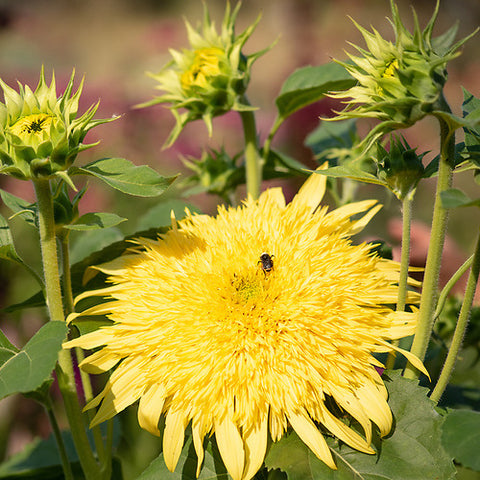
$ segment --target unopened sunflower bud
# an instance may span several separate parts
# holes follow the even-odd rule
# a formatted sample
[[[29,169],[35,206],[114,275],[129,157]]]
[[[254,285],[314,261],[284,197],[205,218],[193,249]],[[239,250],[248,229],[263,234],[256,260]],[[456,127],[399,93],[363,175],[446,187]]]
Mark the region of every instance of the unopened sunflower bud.
[[[367,138],[371,143],[383,135],[396,129],[409,127],[425,116],[443,108],[443,99],[442,90],[447,78],[446,64],[461,53],[457,50],[470,36],[453,45],[438,42],[432,41],[432,33],[438,12],[439,4],[438,0],[432,17],[425,29],[421,30],[415,12],[414,17],[415,25],[413,34],[408,31],[400,19],[398,8],[391,0],[392,18],[390,22],[394,29],[396,39],[394,43],[386,40],[374,29],[370,32],[354,22],[364,37],[368,50],[353,45],[362,56],[349,55],[351,63],[340,62],[358,82],[354,87],[342,92],[332,92],[332,98],[346,99],[346,107],[335,120],[364,117],[378,119],[381,123],[371,130]]]
[[[245,43],[251,35],[259,21],[260,16],[240,36],[234,33],[235,22],[240,6],[240,1],[232,12],[228,2],[220,33],[218,33],[205,6],[203,24],[200,30],[195,30],[187,20],[186,25],[190,47],[181,51],[171,50],[172,59],[158,74],[148,74],[158,82],[157,88],[166,93],[138,106],[143,107],[163,103],[170,104],[170,108],[176,119],[176,124],[165,145],[170,147],[188,122],[199,119],[203,119],[211,136],[213,118],[233,110],[239,111],[252,110],[243,97],[249,82],[251,66],[257,58],[264,54],[268,49],[245,56],[241,51]],[[185,111],[179,113],[180,108]]]
[[[0,80],[0,84],[4,94],[4,103],[0,103],[0,172],[24,180],[41,177],[48,178],[57,175],[65,177],[67,169],[71,166],[79,152],[92,146],[81,143],[89,130],[95,126],[115,119],[92,119],[99,104],[91,106],[81,117],[77,118],[78,104],[83,85],[83,79],[76,92],[72,94],[74,76],[73,72],[64,94],[57,98],[55,80],[53,75],[50,86],[46,85],[43,67],[38,85],[34,92],[27,86],[20,84],[18,92]]]
[[[390,141],[390,149],[388,151],[379,144],[377,146],[377,162],[378,170],[377,175],[379,179],[383,180],[388,188],[402,201],[409,193],[414,191],[421,178],[423,178],[424,170],[422,159],[425,154],[416,155],[416,150],[410,147],[404,138],[392,137]]]

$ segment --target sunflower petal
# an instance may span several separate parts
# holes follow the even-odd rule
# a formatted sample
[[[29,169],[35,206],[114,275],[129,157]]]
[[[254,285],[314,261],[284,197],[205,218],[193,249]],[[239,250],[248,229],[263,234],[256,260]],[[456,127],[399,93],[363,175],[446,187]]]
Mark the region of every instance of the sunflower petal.
[[[369,417],[379,428],[381,436],[385,436],[390,432],[392,425],[392,414],[388,404],[383,394],[372,384],[367,383],[356,390],[356,395],[365,411]]]
[[[179,410],[173,412],[171,411],[167,414],[163,439],[163,450],[164,460],[167,467],[172,473],[175,469],[183,447],[185,430],[187,423],[185,413]]]
[[[236,426],[226,415],[222,421],[215,421],[215,435],[220,453],[224,463],[228,471],[234,480],[241,480],[243,475],[245,454],[244,451],[243,441],[237,426]]]
[[[158,384],[152,384],[140,399],[137,416],[140,427],[148,431],[154,435],[159,436],[160,434],[158,427],[158,423],[161,415],[165,399],[165,390],[163,386]]]
[[[321,411],[323,416],[321,422],[331,433],[351,447],[365,453],[374,454],[375,452],[366,441],[358,434],[338,419],[326,408],[322,408]]]
[[[109,370],[115,366],[122,358],[121,356],[110,351],[105,349],[96,352],[84,359],[79,365],[82,369],[84,371],[91,374],[100,374],[105,372]]]
[[[315,210],[320,203],[326,191],[327,176],[320,174],[312,173],[299,190],[293,199],[290,208],[295,209],[301,206],[306,206],[311,208],[312,212]],[[322,170],[327,168],[329,162],[326,162],[316,170]]]
[[[204,455],[203,440],[204,434],[198,422],[194,422],[192,425],[192,434],[194,446],[197,456],[197,468],[196,473],[197,479],[200,474],[202,464],[204,459]]]
[[[301,439],[312,451],[316,456],[331,468],[335,470],[337,468],[334,462],[329,448],[323,436],[313,422],[305,415],[291,413],[287,416],[292,427]]]
[[[243,474],[242,480],[250,480],[260,468],[264,460],[266,452],[267,444],[268,429],[267,414],[265,414],[258,424],[243,436],[245,449],[245,468]]]

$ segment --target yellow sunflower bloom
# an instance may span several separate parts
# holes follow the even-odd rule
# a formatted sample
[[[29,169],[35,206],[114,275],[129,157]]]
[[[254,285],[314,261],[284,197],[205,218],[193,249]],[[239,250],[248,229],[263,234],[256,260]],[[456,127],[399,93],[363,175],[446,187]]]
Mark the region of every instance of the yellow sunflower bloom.
[[[387,341],[413,334],[416,320],[415,313],[395,312],[388,306],[396,302],[399,264],[377,257],[369,244],[354,245],[349,237],[362,230],[379,208],[375,201],[362,201],[330,211],[319,204],[325,190],[326,177],[314,174],[310,177],[291,203],[287,205],[280,189],[267,189],[256,202],[250,198],[240,208],[219,208],[217,216],[189,215],[157,240],[137,239],[138,245],[127,254],[97,268],[109,276],[110,287],[81,294],[76,301],[96,295],[109,298],[107,302],[71,315],[70,321],[81,315],[107,314],[114,324],[67,342],[64,347],[101,348],[81,362],[81,368],[90,373],[103,373],[116,366],[103,391],[85,408],[99,407],[92,424],[102,423],[139,399],[138,420],[141,427],[159,436],[158,422],[164,414],[163,453],[167,467],[174,471],[184,442],[186,426],[191,423],[193,441],[198,458],[198,476],[204,456],[203,437],[214,434],[225,466],[234,480],[250,480],[263,464],[269,435],[274,442],[280,439],[290,425],[319,459],[334,469],[334,460],[319,425],[352,447],[366,453],[375,453],[370,446],[373,423],[383,436],[391,430],[392,417],[384,384],[375,367],[383,366],[372,354],[400,350]],[[332,400],[362,426],[363,436],[350,428],[329,409]],[[412,354],[403,352],[419,369],[426,370]],[[411,292],[407,301],[416,303],[418,295]]]

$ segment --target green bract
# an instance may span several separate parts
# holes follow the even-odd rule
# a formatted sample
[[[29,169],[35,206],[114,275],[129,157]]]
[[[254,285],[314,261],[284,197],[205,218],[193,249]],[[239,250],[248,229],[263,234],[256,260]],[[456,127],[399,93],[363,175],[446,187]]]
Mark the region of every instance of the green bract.
[[[19,93],[0,79],[0,84],[4,93],[5,104],[0,102],[0,172],[24,180],[35,178],[48,178],[57,175],[68,180],[66,171],[73,163],[77,154],[95,144],[86,145],[81,143],[89,130],[98,125],[116,119],[93,119],[99,103],[90,107],[81,117],[77,118],[78,104],[83,85],[83,79],[76,92],[72,94],[74,71],[64,93],[57,98],[54,74],[49,86],[47,86],[42,68],[38,85],[34,93],[30,88],[19,83]]]
[[[426,115],[444,109],[442,91],[447,78],[446,63],[460,54],[457,50],[470,36],[452,46],[450,36],[432,41],[432,33],[438,12],[439,4],[438,0],[432,17],[423,32],[420,28],[415,11],[413,11],[415,25],[413,34],[406,29],[399,16],[398,8],[391,0],[392,18],[391,23],[395,33],[395,43],[386,40],[374,29],[370,32],[354,22],[364,37],[368,50],[353,45],[362,56],[349,55],[351,63],[340,62],[357,81],[357,85],[345,91],[331,93],[334,98],[347,99],[347,107],[334,119],[343,119],[355,117],[375,118],[381,121],[369,134],[367,139],[373,142],[376,138],[395,129],[409,127]]]
[[[220,33],[218,33],[209,15],[208,9],[204,5],[204,16],[202,28],[196,31],[187,20],[186,25],[190,47],[181,51],[170,49],[173,58],[158,74],[148,74],[159,83],[156,88],[166,93],[140,105],[141,107],[164,103],[171,104],[170,108],[176,119],[176,124],[165,145],[170,146],[188,122],[202,118],[211,136],[212,130],[212,118],[232,110],[241,111],[253,109],[243,97],[250,78],[250,69],[255,60],[266,52],[266,49],[247,56],[240,51],[258,24],[260,17],[241,34],[236,36],[234,30],[235,22],[240,6],[239,2],[232,12],[228,1]],[[179,113],[178,109],[185,109],[184,113]]]
[[[379,142],[377,145],[377,164],[378,168],[377,177],[385,182],[387,187],[402,201],[409,193],[414,191],[419,181],[423,178],[424,170],[422,159],[425,154],[416,155],[416,149],[410,147],[405,139],[392,136],[390,140],[390,149],[388,152]]]

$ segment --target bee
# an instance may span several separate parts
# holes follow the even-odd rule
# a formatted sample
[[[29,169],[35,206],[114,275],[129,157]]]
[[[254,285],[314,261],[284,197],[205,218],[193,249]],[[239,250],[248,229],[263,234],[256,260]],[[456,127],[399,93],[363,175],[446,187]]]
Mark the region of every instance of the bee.
[[[271,271],[274,267],[273,260],[274,255],[271,255],[265,252],[260,255],[260,259],[258,263],[261,264],[262,270],[263,270],[265,274]]]

